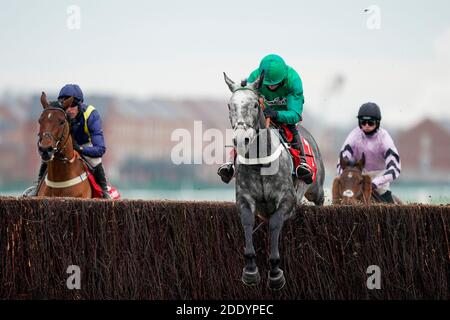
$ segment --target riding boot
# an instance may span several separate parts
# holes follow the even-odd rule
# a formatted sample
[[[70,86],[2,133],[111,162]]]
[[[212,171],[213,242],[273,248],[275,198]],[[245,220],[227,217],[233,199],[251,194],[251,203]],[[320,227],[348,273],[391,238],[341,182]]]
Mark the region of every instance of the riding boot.
[[[313,178],[313,173],[311,168],[307,163],[303,145],[299,132],[296,130],[294,131],[291,129],[293,131],[294,135],[291,145],[293,148],[299,150],[300,154],[300,162],[299,166],[295,170],[297,178],[303,181],[307,184],[311,184],[313,181],[312,176]]]
[[[389,190],[384,193],[380,195],[381,199],[385,202],[388,203],[394,203],[394,200],[392,194],[390,190]]]
[[[226,162],[226,163],[221,165],[218,169],[217,173],[221,178],[223,182],[228,184],[230,182],[234,175],[234,164],[231,162]]]
[[[104,199],[112,199],[112,198],[108,191],[108,186],[102,162],[95,167],[94,168],[93,174],[96,181],[98,183],[102,190]]]
[[[46,173],[47,169],[47,163],[43,162],[41,162],[41,165],[39,170],[37,182],[36,180],[33,185],[24,191],[23,196],[37,196],[38,188],[43,178]]]

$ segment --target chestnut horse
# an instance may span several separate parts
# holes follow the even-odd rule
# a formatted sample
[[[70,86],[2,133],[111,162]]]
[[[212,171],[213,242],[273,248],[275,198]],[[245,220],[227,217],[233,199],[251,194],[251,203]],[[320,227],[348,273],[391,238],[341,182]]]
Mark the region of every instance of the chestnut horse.
[[[340,166],[343,170],[340,176],[334,179],[332,189],[332,200],[333,204],[355,204],[360,203],[367,204],[371,204],[372,202],[381,203],[385,202],[381,196],[377,192],[372,190],[372,177],[368,174],[364,174],[363,171],[365,163],[365,156],[363,152],[361,159],[356,162],[351,161],[345,157],[340,156]],[[394,195],[392,195],[395,204],[402,204],[402,201]]]
[[[363,152],[361,159],[355,163],[353,163],[346,157],[340,159],[340,166],[343,170],[342,174],[334,179],[332,189],[332,200],[333,204],[352,204],[361,203],[370,204],[371,200],[372,187],[371,186],[371,176],[362,173],[365,163],[365,156]]]
[[[70,132],[69,118],[64,110],[72,104],[73,98],[65,100],[62,106],[57,102],[53,102],[49,103],[43,91],[40,100],[44,109],[39,119],[38,150],[42,161],[46,162],[48,166],[47,173],[38,187],[37,196],[62,197],[92,198],[92,191],[84,165],[80,156],[73,148],[72,139]]]

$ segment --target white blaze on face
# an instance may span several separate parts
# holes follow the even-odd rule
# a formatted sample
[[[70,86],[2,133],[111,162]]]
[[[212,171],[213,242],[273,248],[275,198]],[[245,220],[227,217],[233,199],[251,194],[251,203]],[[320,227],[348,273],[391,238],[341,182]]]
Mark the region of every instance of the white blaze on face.
[[[245,129],[241,127],[238,127],[233,133],[233,138],[235,142],[236,140],[236,145],[238,148],[239,153],[243,153],[247,152],[249,146],[253,141],[256,135],[255,129],[251,128],[247,128]]]
[[[233,138],[237,143],[238,146],[244,143],[244,139],[246,136],[246,130],[243,128],[240,127],[235,130],[234,130],[233,134]]]
[[[239,90],[234,93],[230,103],[232,115],[232,120],[234,127],[233,137],[237,143],[237,147],[246,145],[245,141],[252,142],[256,135],[255,129],[252,128],[255,121],[254,117],[257,115],[253,109],[254,101],[254,93],[249,90]]]
[[[345,197],[351,198],[351,196],[352,198],[354,194],[353,191],[348,189],[349,190],[345,190],[342,195]]]

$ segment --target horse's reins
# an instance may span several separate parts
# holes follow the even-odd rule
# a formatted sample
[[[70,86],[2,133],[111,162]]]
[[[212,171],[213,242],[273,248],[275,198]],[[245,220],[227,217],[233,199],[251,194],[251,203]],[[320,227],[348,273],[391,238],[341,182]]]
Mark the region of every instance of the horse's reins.
[[[379,202],[385,202],[383,198],[382,198],[380,194],[373,190],[372,189],[371,195],[373,198]]]
[[[251,88],[245,87],[241,87],[233,91],[233,93],[240,90],[248,90],[253,92],[257,97],[258,103],[261,111],[264,112],[265,108],[264,100],[258,92]],[[268,130],[271,124],[274,128],[279,129],[279,127],[272,121],[270,117],[266,117],[268,118],[265,118],[265,128]],[[276,134],[278,138],[279,138],[280,142],[285,150],[286,150],[288,155],[292,158],[294,158],[293,157],[287,148],[281,137],[277,131]],[[243,126],[244,130],[248,127],[245,123],[242,124],[238,122],[232,127],[235,131],[239,125]],[[259,137],[260,133],[258,132],[254,137],[250,143],[254,143],[252,142]]]
[[[363,200],[366,201],[364,194],[362,189],[363,189],[362,185],[362,181],[358,184],[362,187],[359,188],[359,190],[355,196],[355,198],[359,198],[362,194],[363,197]],[[344,169],[348,171],[360,173],[361,172],[357,169],[352,168],[346,169]]]
[[[265,108],[264,100],[260,95],[259,93],[254,90],[250,88],[245,87],[241,87],[241,88],[236,89],[233,93],[239,90],[249,90],[253,92],[257,97],[258,102],[260,109],[260,111],[264,112]],[[254,233],[263,225],[268,222],[268,219],[263,216],[259,214],[256,214],[257,218],[258,217],[263,221],[254,229],[253,229],[252,233]],[[268,118],[265,118],[265,128],[268,130],[271,124],[274,128],[279,129],[279,128],[273,121],[272,122],[270,117],[266,117]],[[283,142],[283,140],[280,136],[278,131],[276,134],[284,148],[287,152],[287,154],[291,156],[291,158],[293,157]],[[235,131],[240,124],[240,123],[235,123],[237,124],[232,127]],[[260,135],[259,131],[256,136],[252,139],[251,143]],[[245,123],[241,125],[243,126],[244,130],[248,127]]]
[[[272,118],[268,117],[265,120],[265,127],[268,129],[270,126],[271,125],[275,128],[279,130],[281,128],[275,124],[271,119]],[[276,131],[276,134],[284,148],[291,157],[292,159],[293,157],[289,150],[288,150],[283,142],[283,140],[278,131]],[[264,99],[258,94],[258,102],[262,111],[266,110],[265,109]]]
[[[263,112],[264,112],[265,108],[264,99],[258,95],[258,102],[260,107]],[[270,117],[267,117],[265,120],[265,128],[267,129],[269,128],[271,123],[273,124],[273,122],[272,122]]]
[[[85,169],[83,175],[81,175],[66,181],[62,181],[56,182],[48,180],[48,176],[45,176],[44,180],[47,185],[52,188],[66,188],[71,187],[82,182],[88,178],[88,174]],[[56,154],[62,154],[66,147],[68,140],[71,137],[69,132],[61,148],[59,146],[65,135],[65,126],[58,141],[50,132],[43,132],[42,136],[51,138],[54,143],[56,140],[55,147],[52,147]],[[75,150],[73,150],[74,155],[72,159],[69,159],[65,156],[61,158],[55,157],[55,160],[72,163],[81,155]],[[45,112],[48,110],[53,111],[55,110],[64,113],[64,126],[68,124],[68,120],[67,113],[60,108],[47,107],[44,111]],[[68,129],[70,130],[70,125],[67,125]]]

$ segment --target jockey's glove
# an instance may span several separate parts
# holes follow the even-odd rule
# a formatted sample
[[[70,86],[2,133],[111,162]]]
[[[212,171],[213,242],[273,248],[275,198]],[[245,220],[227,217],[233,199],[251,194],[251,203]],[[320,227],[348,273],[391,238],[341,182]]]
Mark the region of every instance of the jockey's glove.
[[[73,149],[77,151],[80,154],[84,153],[83,152],[83,147],[78,145],[78,144],[74,139],[73,141]]]
[[[271,118],[272,120],[276,120],[278,117],[278,111],[275,110],[269,107],[266,107],[264,110],[264,114],[266,118]]]

